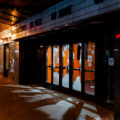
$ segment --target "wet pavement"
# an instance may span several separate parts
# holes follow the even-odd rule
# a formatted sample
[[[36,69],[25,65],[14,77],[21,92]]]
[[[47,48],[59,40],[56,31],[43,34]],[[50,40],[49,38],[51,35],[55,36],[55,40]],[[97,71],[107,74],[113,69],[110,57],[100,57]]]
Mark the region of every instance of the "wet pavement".
[[[114,120],[113,113],[110,111],[106,109],[101,107],[94,104],[92,104],[86,101],[81,100],[75,97],[71,97],[71,96],[48,89],[43,87],[18,85],[10,84],[9,84],[8,80],[7,82],[2,82],[4,81],[0,79],[0,120]]]

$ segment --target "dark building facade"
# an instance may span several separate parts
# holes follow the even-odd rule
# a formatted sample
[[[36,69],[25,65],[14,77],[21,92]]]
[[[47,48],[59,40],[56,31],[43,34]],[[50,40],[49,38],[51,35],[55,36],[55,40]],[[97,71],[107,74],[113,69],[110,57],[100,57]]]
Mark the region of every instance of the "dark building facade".
[[[0,73],[5,77],[7,77],[16,84],[33,84],[42,85],[56,89],[76,96],[84,99],[91,100],[103,105],[112,105],[119,101],[118,93],[119,85],[119,73],[120,69],[119,64],[119,55],[120,25],[119,20],[120,22],[120,0],[64,0],[52,6],[40,13],[28,18],[23,21],[0,33],[1,38],[4,42],[0,45]]]

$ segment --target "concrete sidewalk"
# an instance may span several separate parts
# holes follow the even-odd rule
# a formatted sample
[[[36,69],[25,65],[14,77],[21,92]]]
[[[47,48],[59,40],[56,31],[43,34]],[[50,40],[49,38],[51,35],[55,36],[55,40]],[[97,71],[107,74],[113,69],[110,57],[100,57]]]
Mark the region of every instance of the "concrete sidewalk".
[[[9,84],[9,81],[6,81],[2,79],[0,79],[0,120],[114,120],[113,113],[110,111],[106,109],[101,107],[94,104],[92,104],[86,101],[81,100],[77,98],[54,91],[43,87],[29,86],[19,85]]]

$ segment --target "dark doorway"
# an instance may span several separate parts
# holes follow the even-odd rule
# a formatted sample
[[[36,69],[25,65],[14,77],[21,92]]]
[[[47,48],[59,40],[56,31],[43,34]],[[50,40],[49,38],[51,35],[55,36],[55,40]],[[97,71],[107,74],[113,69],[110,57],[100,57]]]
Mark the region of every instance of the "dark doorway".
[[[27,42],[29,41],[21,41],[20,44],[20,84],[44,84],[45,79],[46,75],[46,49],[42,46],[41,48],[40,43],[36,43],[33,41]]]
[[[6,44],[4,46],[4,60],[3,71],[3,75],[4,77],[8,77],[9,67],[9,46],[10,45]]]
[[[35,63],[36,59],[35,54],[36,48],[35,50],[34,45],[30,44],[31,43],[21,42],[20,45],[20,84],[35,84],[35,76],[36,72],[35,65],[36,61]]]
[[[46,49],[43,47],[41,47],[37,49],[37,56],[36,54],[37,59],[35,60],[37,60],[36,65],[37,68],[36,75],[37,73],[36,78],[37,76],[36,80],[37,78],[36,84],[44,84],[45,83],[46,75]]]

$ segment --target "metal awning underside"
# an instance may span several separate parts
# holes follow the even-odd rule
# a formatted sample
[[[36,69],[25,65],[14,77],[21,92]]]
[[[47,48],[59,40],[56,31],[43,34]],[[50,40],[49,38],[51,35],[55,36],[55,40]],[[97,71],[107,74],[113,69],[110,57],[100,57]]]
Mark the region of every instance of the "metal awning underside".
[[[0,31],[2,31],[2,30],[7,28],[25,19],[28,17],[29,17],[37,13],[41,12],[47,8],[63,0],[0,0]]]

